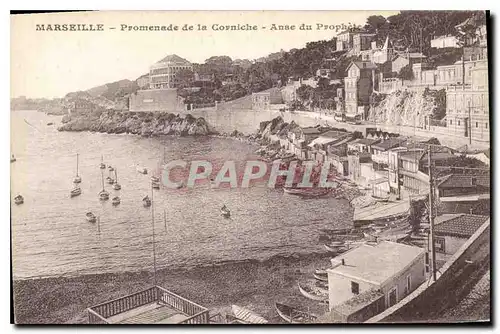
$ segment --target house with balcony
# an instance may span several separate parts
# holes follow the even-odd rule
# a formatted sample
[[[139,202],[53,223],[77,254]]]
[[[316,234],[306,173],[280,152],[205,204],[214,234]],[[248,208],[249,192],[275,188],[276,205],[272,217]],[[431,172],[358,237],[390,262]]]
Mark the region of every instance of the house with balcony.
[[[401,138],[393,137],[395,138],[390,138],[382,140],[380,142],[371,145],[372,153],[372,159],[374,166],[374,170],[384,170],[388,168],[389,162],[389,150],[405,145],[407,140],[405,138]]]
[[[328,277],[329,307],[330,315],[334,320],[340,314],[349,317],[345,309],[357,310],[356,321],[361,322],[378,313],[396,304],[414,290],[425,281],[425,252],[423,248],[386,241],[381,241],[374,243],[367,243],[352,249],[336,257],[331,260],[332,266],[327,269]],[[353,308],[346,307],[356,299],[363,304]],[[357,297],[365,294],[364,302]],[[373,303],[378,305],[374,308],[368,307]],[[363,309],[369,312],[358,312]]]
[[[209,324],[209,310],[198,304],[159,286],[152,286],[152,287],[112,300],[101,303],[87,308],[88,320],[88,324]]]

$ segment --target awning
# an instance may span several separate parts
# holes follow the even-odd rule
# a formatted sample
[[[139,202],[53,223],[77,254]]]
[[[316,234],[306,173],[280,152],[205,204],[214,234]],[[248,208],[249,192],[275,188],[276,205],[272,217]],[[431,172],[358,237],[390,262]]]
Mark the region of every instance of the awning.
[[[379,203],[375,205],[362,208],[355,208],[354,213],[354,221],[370,221],[375,220],[386,219],[394,217],[402,216],[409,213],[410,205],[408,201],[398,201],[400,202]]]

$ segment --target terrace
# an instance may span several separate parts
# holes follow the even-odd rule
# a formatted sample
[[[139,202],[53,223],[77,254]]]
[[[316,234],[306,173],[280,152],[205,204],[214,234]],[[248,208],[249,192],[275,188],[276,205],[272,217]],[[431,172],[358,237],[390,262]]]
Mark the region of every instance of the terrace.
[[[209,324],[209,313],[208,309],[184,298],[159,286],[154,286],[147,289],[113,300],[96,305],[87,309],[88,313],[88,320],[89,324]]]

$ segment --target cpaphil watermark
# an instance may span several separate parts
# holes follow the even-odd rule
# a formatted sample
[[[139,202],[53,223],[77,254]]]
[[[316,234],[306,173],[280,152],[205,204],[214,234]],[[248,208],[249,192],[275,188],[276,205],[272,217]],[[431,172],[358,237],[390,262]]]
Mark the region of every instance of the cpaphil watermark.
[[[162,172],[162,176],[163,183],[166,188],[177,189],[181,187],[193,188],[197,185],[202,184],[204,180],[209,181],[212,187],[218,187],[224,184],[228,185],[232,188],[248,188],[255,181],[265,182],[269,188],[275,188],[279,178],[285,178],[284,186],[289,187],[294,185],[299,188],[311,188],[315,187],[326,188],[334,188],[338,186],[337,182],[329,180],[331,166],[331,162],[325,162],[321,165],[314,161],[306,161],[298,167],[298,161],[293,161],[285,165],[286,169],[281,169],[284,165],[282,161],[274,161],[271,166],[260,160],[247,161],[244,167],[242,175],[238,173],[235,161],[226,161],[219,170],[213,170],[213,166],[211,162],[202,160],[194,160],[189,163],[183,160],[175,160],[167,163],[163,166]],[[215,177],[211,177],[215,173]]]

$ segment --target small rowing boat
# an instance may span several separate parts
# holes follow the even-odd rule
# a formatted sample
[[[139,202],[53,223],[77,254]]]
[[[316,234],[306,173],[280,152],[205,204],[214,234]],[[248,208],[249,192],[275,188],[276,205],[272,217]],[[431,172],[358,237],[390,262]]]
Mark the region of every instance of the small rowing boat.
[[[115,174],[115,178],[113,186],[114,191],[115,190],[121,190],[121,186],[118,182],[117,174],[117,170],[116,169],[114,170]]]
[[[105,169],[106,167],[105,163],[103,161],[103,157],[101,154],[101,158],[100,169]]]
[[[86,214],[86,218],[88,222],[93,223],[97,222],[96,221],[96,216],[91,212],[87,212]]]
[[[111,172],[115,171],[113,170],[115,169],[111,166],[108,166],[108,170]]]
[[[143,198],[143,206],[146,207],[150,207],[151,205],[151,199],[147,196]]]
[[[289,323],[295,323],[299,324],[306,323],[310,323],[314,322],[317,318],[317,316],[300,310],[290,306],[283,304],[279,303],[275,303],[275,307],[276,311],[280,317],[284,320]]]
[[[298,288],[302,295],[310,299],[318,301],[327,301],[329,296],[328,295],[328,284],[324,282],[315,280],[308,280],[298,284]]]
[[[137,166],[136,168],[137,172],[141,173],[142,174],[147,174],[148,172],[146,168],[144,167]]]
[[[112,201],[112,205],[116,206],[120,204],[121,202],[121,201],[120,197],[117,196],[113,198]]]
[[[12,154],[10,161],[12,163],[16,161],[16,159],[14,155]]]
[[[19,195],[15,197],[14,200],[15,204],[18,205],[22,204],[24,203],[24,199],[23,196]]]
[[[76,175],[73,180],[73,183],[78,184],[76,183],[81,183],[82,180],[81,177],[80,178],[78,171],[79,173],[79,154],[77,154],[76,172]]]
[[[160,178],[154,175],[152,175],[151,178],[151,182],[158,182],[156,183],[160,182]]]
[[[238,319],[250,324],[267,324],[268,322],[266,319],[254,312],[245,308],[241,307],[237,305],[232,305],[232,311],[234,316]]]
[[[224,205],[220,210],[222,216],[226,218],[229,218],[231,214],[229,209]]]
[[[71,190],[70,195],[71,199],[73,197],[79,196],[81,193],[82,192],[80,187],[76,186],[75,188]]]
[[[317,268],[313,274],[314,278],[315,278],[320,281],[328,282],[328,272],[327,274],[326,270],[319,270]]]
[[[344,250],[345,244],[344,242],[337,241],[333,241],[328,244],[324,244],[325,247],[329,252],[338,253],[342,252]]]

